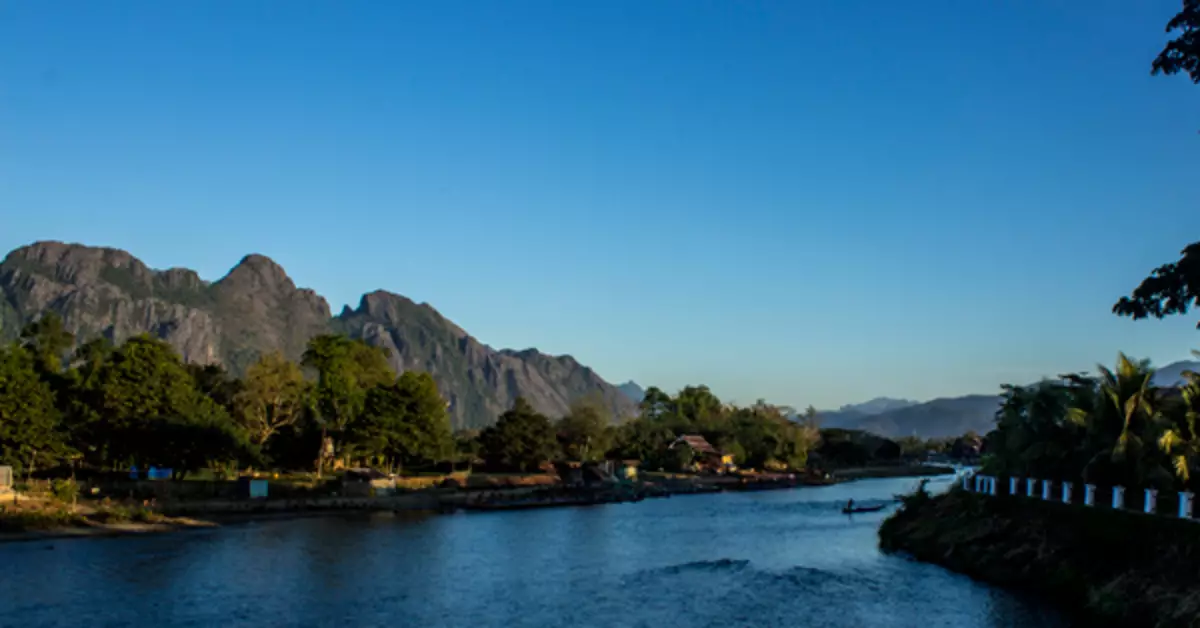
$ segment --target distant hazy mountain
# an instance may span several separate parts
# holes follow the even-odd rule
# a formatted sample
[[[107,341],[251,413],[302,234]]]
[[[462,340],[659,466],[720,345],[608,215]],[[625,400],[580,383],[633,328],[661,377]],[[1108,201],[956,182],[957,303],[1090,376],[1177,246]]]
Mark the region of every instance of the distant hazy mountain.
[[[943,398],[921,403],[883,398],[876,399],[860,404],[847,405],[837,410],[821,413],[823,426],[863,430],[887,437],[898,437],[914,435],[924,438],[936,438],[960,435],[968,431],[974,431],[982,435],[994,428],[997,409],[1002,398],[997,395],[970,395],[962,397]],[[1200,373],[1200,361],[1184,361],[1172,363],[1157,369],[1153,378],[1154,386],[1176,386],[1186,382],[1182,373],[1189,370]]]
[[[821,426],[863,430],[891,438],[913,435],[925,438],[936,438],[961,435],[969,431],[985,434],[993,428],[1000,399],[997,395],[971,395],[962,397],[937,399],[922,403],[899,399],[879,398],[860,404],[845,405],[840,410],[821,412]]]
[[[643,399],[645,395],[644,389],[639,385],[631,380],[616,387],[619,391],[635,403],[640,403]]]
[[[864,418],[885,412],[915,405],[920,402],[910,400],[882,397],[878,397],[862,403],[842,405],[838,410],[820,411],[822,426],[829,427],[856,429],[853,426]]]
[[[1182,374],[1185,370],[1200,373],[1200,361],[1187,361],[1185,360],[1172,363],[1157,369],[1152,380],[1155,386],[1178,386],[1187,382]]]
[[[925,438],[935,438],[959,436],[971,430],[983,436],[995,427],[995,418],[1001,399],[999,395],[969,395],[962,397],[937,399],[868,416],[857,422],[856,428],[892,438],[913,435]]]

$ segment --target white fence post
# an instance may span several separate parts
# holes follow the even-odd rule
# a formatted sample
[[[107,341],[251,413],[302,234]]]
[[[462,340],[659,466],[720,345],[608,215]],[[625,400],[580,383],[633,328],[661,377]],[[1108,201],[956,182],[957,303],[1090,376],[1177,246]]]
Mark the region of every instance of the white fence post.
[[[1018,490],[1019,478],[1015,477],[1010,477],[1009,488],[1009,494],[1014,496],[1018,495]]]
[[[1192,517],[1193,501],[1194,494],[1190,492],[1180,492],[1179,497],[1179,508],[1178,513],[1180,518],[1190,519]]]
[[[1085,506],[1095,506],[1095,498],[1096,486],[1092,484],[1085,484]]]
[[[970,485],[971,475],[964,475],[962,478],[962,486],[963,490],[970,491]]]
[[[1026,496],[1033,497],[1034,495],[1035,486],[1037,482],[1037,480],[1033,478],[1026,478]]]
[[[1068,504],[1072,503],[1072,492],[1073,484],[1068,482],[1064,482],[1062,488],[1062,502]]]
[[[1155,489],[1146,489],[1145,491],[1144,512],[1152,514],[1156,512],[1157,502],[1157,495],[1158,491]]]
[[[1120,486],[1113,487],[1112,504],[1112,508],[1118,510],[1124,508],[1124,498],[1125,488]]]
[[[995,496],[997,495],[997,486],[998,482],[996,477],[991,477],[989,483],[989,489],[990,495]]]
[[[1051,500],[1051,494],[1053,482],[1050,480],[1042,480],[1042,499],[1047,501]]]

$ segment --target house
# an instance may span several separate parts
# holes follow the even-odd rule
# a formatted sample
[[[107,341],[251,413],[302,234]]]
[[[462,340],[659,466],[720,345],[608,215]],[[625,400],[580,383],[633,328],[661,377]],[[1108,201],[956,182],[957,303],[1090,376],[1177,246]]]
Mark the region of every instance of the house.
[[[667,447],[672,450],[681,447],[685,447],[691,450],[693,462],[692,466],[697,470],[704,470],[722,472],[735,470],[733,455],[719,450],[714,447],[701,435],[681,435]]]

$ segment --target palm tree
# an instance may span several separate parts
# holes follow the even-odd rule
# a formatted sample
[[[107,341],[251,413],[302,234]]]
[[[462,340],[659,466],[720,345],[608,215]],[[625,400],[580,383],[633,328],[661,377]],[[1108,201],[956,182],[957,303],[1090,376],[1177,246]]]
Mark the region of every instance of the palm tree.
[[[1099,365],[1100,375],[1093,402],[1073,405],[1066,414],[1068,420],[1086,429],[1088,436],[1088,448],[1096,453],[1088,465],[1089,476],[1105,467],[1123,477],[1109,479],[1129,481],[1139,485],[1148,480],[1161,481],[1165,470],[1158,466],[1144,445],[1147,440],[1153,441],[1157,425],[1164,419],[1158,407],[1158,392],[1151,382],[1154,371],[1146,360],[1135,361],[1120,352],[1115,369]]]
[[[1200,433],[1197,429],[1197,420],[1200,415],[1200,376],[1190,371],[1184,373],[1189,381],[1181,390],[1183,404],[1182,415],[1175,420],[1172,425],[1164,430],[1158,441],[1159,448],[1168,455],[1176,476],[1186,485],[1191,480],[1191,471],[1200,461]]]

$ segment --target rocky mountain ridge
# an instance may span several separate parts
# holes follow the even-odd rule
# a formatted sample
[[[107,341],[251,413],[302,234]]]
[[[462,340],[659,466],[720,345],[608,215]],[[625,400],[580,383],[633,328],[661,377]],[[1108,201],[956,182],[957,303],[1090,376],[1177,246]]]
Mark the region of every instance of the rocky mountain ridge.
[[[570,356],[550,356],[529,348],[523,351],[497,350],[483,344],[429,306],[383,290],[364,294],[357,309],[346,308],[334,318],[325,299],[311,289],[299,288],[276,262],[262,255],[247,255],[221,279],[210,283],[190,269],[153,270],[124,250],[47,241],[14,249],[0,264],[0,339],[13,339],[24,324],[52,311],[61,316],[68,330],[82,340],[103,335],[117,342],[146,331],[167,341],[189,362],[222,365],[238,375],[262,353],[277,350],[298,361],[309,338],[320,333],[341,332],[389,350],[393,367],[399,371],[417,369],[431,372],[449,403],[455,428],[479,427],[490,423],[522,395],[537,409],[553,418],[566,413],[571,402],[587,396],[598,397],[617,416],[633,415],[637,407],[626,395]]]

